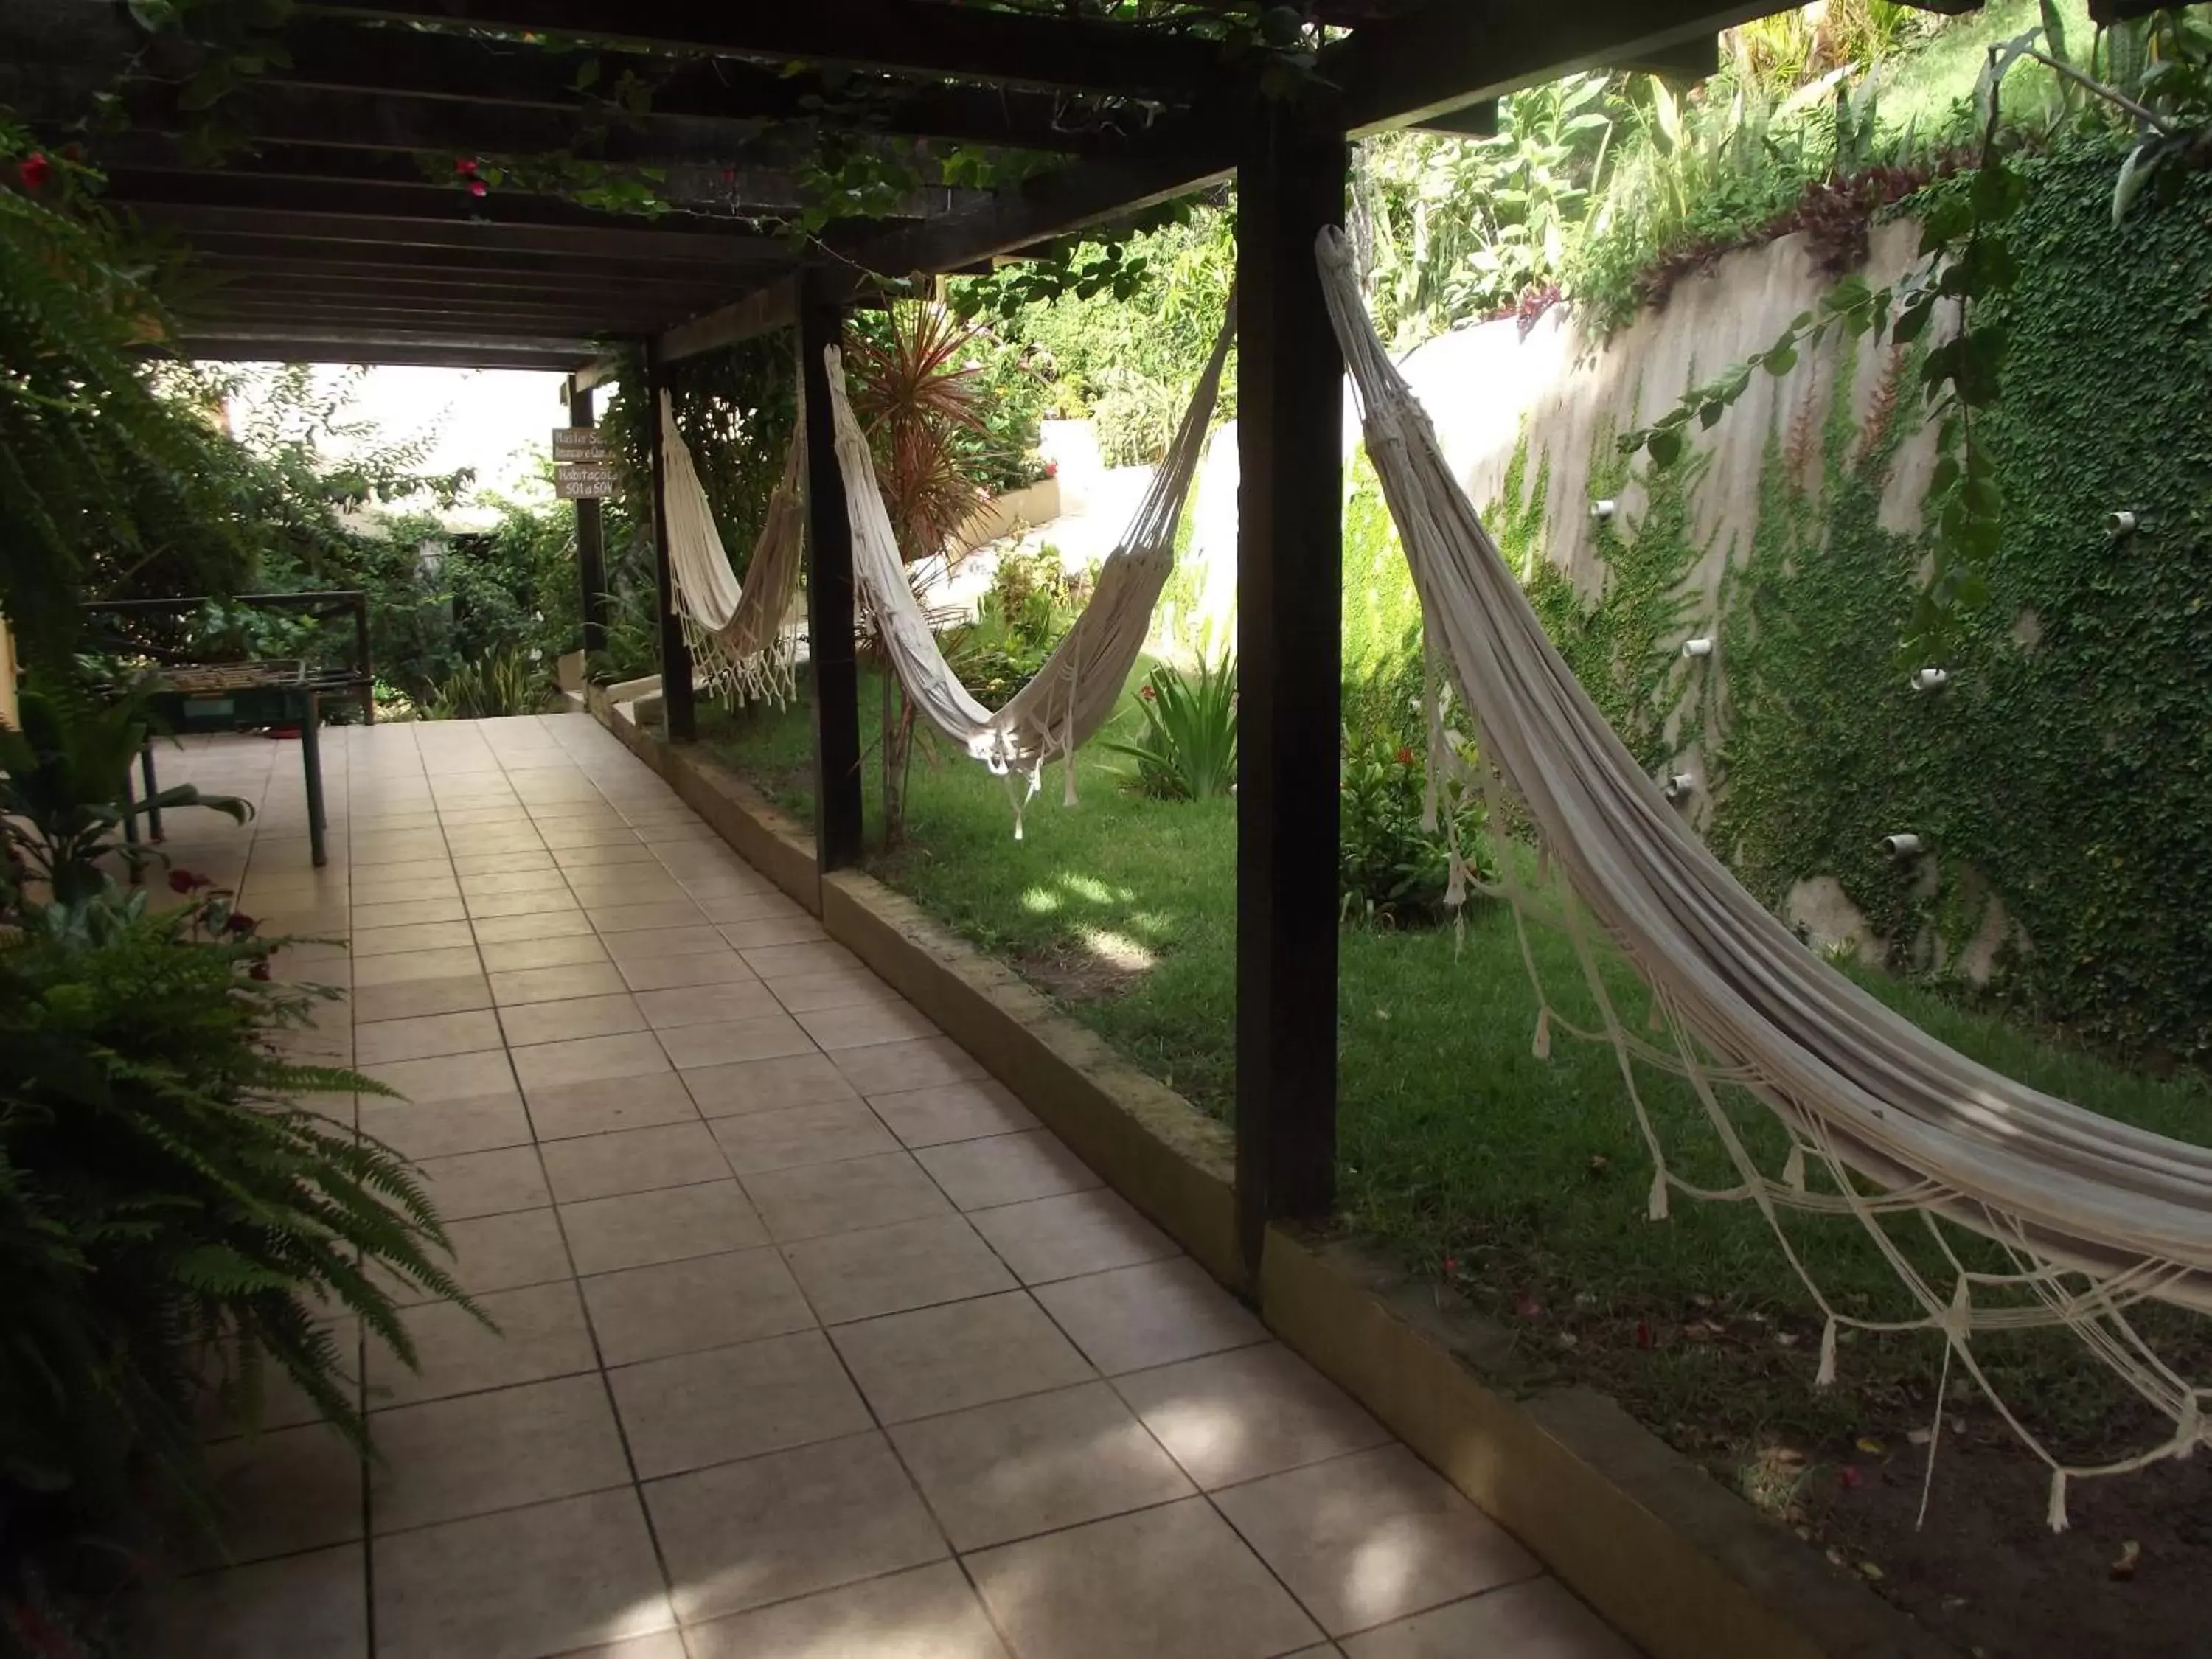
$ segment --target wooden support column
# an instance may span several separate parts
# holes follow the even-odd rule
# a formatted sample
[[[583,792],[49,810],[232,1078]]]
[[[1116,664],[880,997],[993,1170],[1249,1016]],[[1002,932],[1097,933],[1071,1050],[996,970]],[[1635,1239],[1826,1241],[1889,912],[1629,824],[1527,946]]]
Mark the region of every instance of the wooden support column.
[[[599,499],[580,499],[574,502],[580,593],[581,645],[586,655],[603,650],[605,645],[606,609],[602,503]],[[572,428],[590,429],[595,425],[594,393],[590,388],[572,386],[569,398],[569,424]]]
[[[1343,137],[1305,128],[1294,111],[1272,107],[1255,117],[1238,177],[1240,529],[1238,544],[1239,746],[1236,1132],[1239,1235],[1248,1271],[1255,1278],[1267,1222],[1326,1215],[1334,1202],[1338,990],[1343,363],[1324,306],[1315,257],[1316,233],[1344,217],[1348,154]]]
[[[690,658],[680,624],[672,576],[665,504],[666,471],[659,412],[661,397],[669,386],[668,370],[657,342],[651,342],[646,349],[647,421],[656,570],[656,603],[662,667],[662,699],[664,729],[671,742],[689,742],[697,736]]]
[[[862,801],[851,530],[842,480],[836,459],[824,349],[840,343],[844,310],[819,276],[811,272],[802,281],[796,333],[805,430],[805,506],[809,652],[816,738],[816,817],[818,869],[823,872],[858,862],[862,848]]]

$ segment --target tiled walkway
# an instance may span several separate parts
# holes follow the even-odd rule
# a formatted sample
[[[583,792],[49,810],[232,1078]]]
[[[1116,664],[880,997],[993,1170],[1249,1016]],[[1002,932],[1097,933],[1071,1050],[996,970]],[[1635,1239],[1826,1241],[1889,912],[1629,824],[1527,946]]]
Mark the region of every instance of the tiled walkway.
[[[408,1097],[362,1099],[360,1124],[423,1162],[459,1249],[459,1274],[502,1334],[445,1305],[415,1316],[422,1376],[370,1352],[366,1380],[383,1463],[368,1470],[295,1402],[279,1402],[272,1430],[212,1451],[236,1510],[233,1560],[173,1584],[149,1653],[199,1659],[1258,1659],[1291,1653],[1389,1659],[1626,1659],[1624,1647],[1513,1542],[1291,1353],[921,1018],[718,841],[653,775],[588,720],[568,717],[333,730],[325,742],[333,852],[320,874],[308,864],[295,744],[224,738],[167,757],[163,774],[262,802],[247,831],[181,813],[168,826],[177,861],[230,883],[270,930],[351,937],[292,954],[287,975],[351,986],[301,1049],[351,1061]]]

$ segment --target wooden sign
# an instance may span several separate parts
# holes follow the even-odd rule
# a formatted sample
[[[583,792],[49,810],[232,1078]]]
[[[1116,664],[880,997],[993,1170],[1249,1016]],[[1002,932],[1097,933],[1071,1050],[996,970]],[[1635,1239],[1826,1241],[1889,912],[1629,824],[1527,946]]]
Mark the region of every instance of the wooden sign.
[[[560,500],[602,499],[618,494],[617,470],[611,465],[599,464],[561,465],[555,469],[556,497]]]
[[[556,428],[552,429],[551,450],[556,462],[605,464],[614,459],[613,451],[605,434],[594,428]]]

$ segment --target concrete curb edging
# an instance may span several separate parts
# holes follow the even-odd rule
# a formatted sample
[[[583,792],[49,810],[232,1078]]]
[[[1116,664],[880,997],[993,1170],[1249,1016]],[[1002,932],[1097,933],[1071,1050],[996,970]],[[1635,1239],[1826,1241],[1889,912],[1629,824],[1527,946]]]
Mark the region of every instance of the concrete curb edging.
[[[1253,1297],[1271,1330],[1349,1393],[1653,1659],[1943,1659],[1949,1648],[1755,1512],[1601,1395],[1582,1387],[1516,1388],[1512,1338],[1453,1298],[1353,1243],[1307,1240],[1280,1226],[1269,1229],[1258,1285],[1245,1284],[1236,1237],[1231,1131],[1129,1063],[1006,968],[959,941],[905,897],[858,871],[817,877],[811,838],[756,790],[705,760],[668,746],[594,689],[590,712],[659,775],[740,854],[823,920],[823,928],[961,1044],[1119,1192],[1225,1284]]]

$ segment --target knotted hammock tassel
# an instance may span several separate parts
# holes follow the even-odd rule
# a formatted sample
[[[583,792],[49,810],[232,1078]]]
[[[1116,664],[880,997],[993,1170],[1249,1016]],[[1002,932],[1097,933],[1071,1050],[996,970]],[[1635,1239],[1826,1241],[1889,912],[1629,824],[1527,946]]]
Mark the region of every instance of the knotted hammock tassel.
[[[1783,1184],[1795,1194],[1802,1194],[1806,1191],[1804,1149],[1802,1143],[1793,1143],[1786,1159],[1782,1176]]]
[[[1668,1220],[1669,1214],[1669,1194],[1668,1176],[1663,1164],[1655,1165],[1653,1180],[1648,1200],[1647,1211],[1649,1219],[1656,1222]]]
[[[2066,1504],[2068,1475],[2063,1468],[2054,1468],[2051,1483],[2046,1519],[2052,1533],[2063,1533],[2068,1530],[2069,1525]]]
[[[1831,1388],[1835,1383],[1837,1372],[1838,1328],[1838,1320],[1832,1314],[1826,1320],[1822,1336],[1815,1387],[1820,1389]]]
[[[1547,1006],[1540,1011],[1533,1046],[1533,1055],[1540,1060],[1549,1060],[1551,1050],[1550,1012]]]

